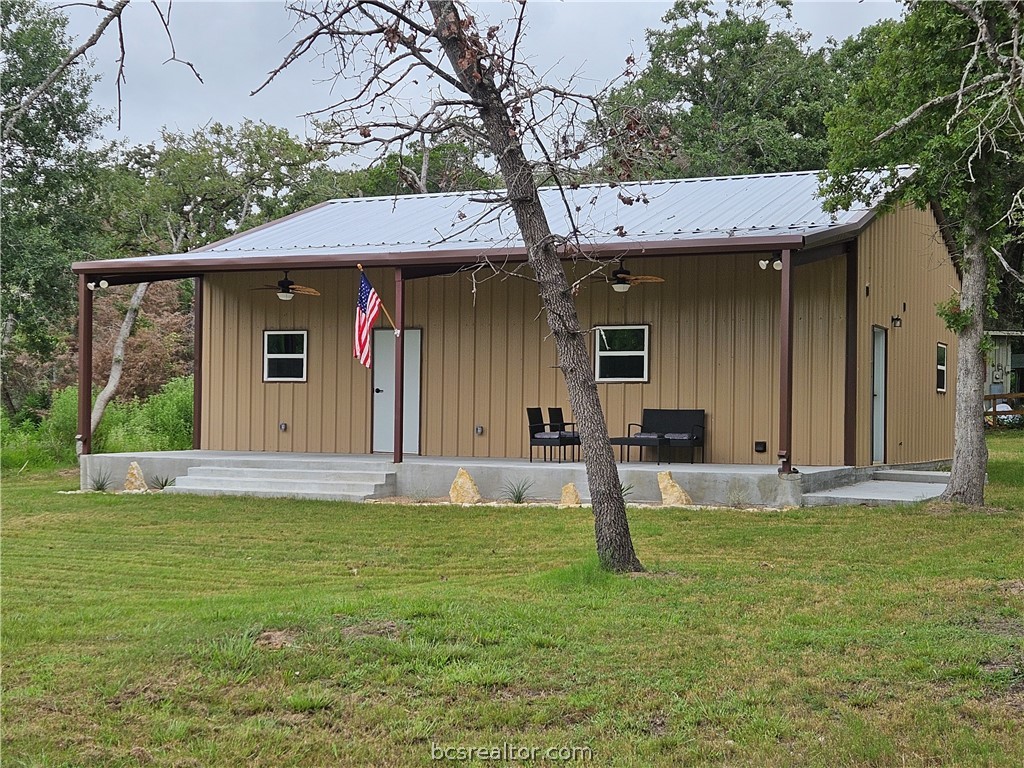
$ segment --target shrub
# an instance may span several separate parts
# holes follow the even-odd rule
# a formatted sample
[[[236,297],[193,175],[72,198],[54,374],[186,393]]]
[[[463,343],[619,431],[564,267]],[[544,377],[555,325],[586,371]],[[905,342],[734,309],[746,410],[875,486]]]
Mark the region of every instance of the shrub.
[[[156,394],[144,401],[113,402],[108,405],[93,439],[93,451],[109,453],[190,449],[192,444],[192,376],[172,379]],[[76,463],[75,437],[78,432],[77,415],[77,387],[73,386],[54,392],[49,410],[37,425],[27,420],[16,426],[4,413],[0,431],[0,443],[2,447],[2,468],[18,469],[26,465],[33,468],[45,468]]]
[[[49,468],[54,466],[56,462],[41,446],[37,438],[38,427],[33,423],[23,423],[16,428],[6,414],[0,415],[0,468],[18,470],[23,467],[42,468]]]
[[[36,431],[36,440],[40,449],[56,464],[67,464],[74,463],[76,459],[75,446],[75,437],[78,432],[77,415],[77,387],[69,387],[54,393],[49,413],[43,417]]]
[[[159,393],[148,398],[142,405],[137,417],[153,436],[158,444],[149,450],[184,450],[192,448],[193,432],[193,376],[174,378],[164,386]]]

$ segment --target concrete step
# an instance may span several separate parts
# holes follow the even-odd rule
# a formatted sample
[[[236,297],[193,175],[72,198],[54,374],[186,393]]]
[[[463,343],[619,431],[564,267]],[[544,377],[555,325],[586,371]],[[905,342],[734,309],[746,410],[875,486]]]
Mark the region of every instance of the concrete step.
[[[375,459],[363,460],[352,460],[327,457],[318,457],[314,455],[292,455],[282,456],[235,456],[204,458],[201,467],[217,467],[248,468],[266,470],[285,469],[289,471],[340,471],[387,472],[394,471],[389,461]]]
[[[242,465],[225,466],[220,462],[190,467],[186,475],[176,477],[174,485],[165,489],[171,493],[190,493],[200,495],[230,495],[275,498],[296,498],[353,501],[362,501],[368,498],[394,495],[397,484],[396,473],[392,471],[374,471],[376,462],[365,467],[337,462],[319,462],[321,469],[305,468],[304,460],[290,462],[293,466],[282,466],[289,463],[263,457],[257,465],[243,458]]]
[[[876,470],[873,475],[875,480],[899,482],[938,483],[948,484],[949,476],[949,472],[914,470],[888,469],[884,470]]]
[[[390,472],[378,471],[339,469],[294,469],[210,466],[203,465],[190,468],[188,477],[235,478],[272,480],[321,482],[378,483],[386,483]]]
[[[338,491],[327,492],[319,491],[265,490],[217,485],[208,487],[202,486],[180,486],[176,484],[163,489],[162,493],[210,496],[233,496],[263,498],[285,498],[332,501],[361,502],[366,500],[367,496],[359,493],[350,493]]]
[[[228,477],[206,477],[189,474],[176,479],[175,486],[180,487],[230,487],[242,489],[277,491],[302,491],[307,490],[321,492],[338,491],[363,494],[369,497],[383,487],[386,483],[360,482],[351,482],[309,479],[295,480]]]
[[[828,490],[805,494],[802,501],[805,506],[850,505],[884,506],[915,503],[937,497],[945,490],[947,484],[945,480],[939,483],[917,481],[870,480]]]

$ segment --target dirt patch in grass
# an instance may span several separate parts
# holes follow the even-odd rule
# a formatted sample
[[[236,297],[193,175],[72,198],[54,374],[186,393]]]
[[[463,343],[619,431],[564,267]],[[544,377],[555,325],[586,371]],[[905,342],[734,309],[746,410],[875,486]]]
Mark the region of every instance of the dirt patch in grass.
[[[538,701],[562,694],[554,690],[544,689],[536,689],[525,687],[515,687],[513,688],[502,688],[494,690],[492,697],[493,700],[506,702],[511,701]]]
[[[275,720],[282,725],[294,728],[305,726],[312,718],[312,714],[308,712],[284,712],[275,714]]]
[[[634,579],[669,580],[683,582],[691,582],[696,580],[696,576],[684,575],[676,571],[645,571],[643,572],[632,572],[625,575],[629,578]]]
[[[1024,579],[1004,581],[999,583],[999,587],[1004,593],[1015,595],[1024,595]]]
[[[1003,660],[992,660],[981,662],[979,665],[982,671],[992,674],[1013,670],[1017,668],[1017,664],[1012,660],[1007,659]]]
[[[285,629],[281,630],[265,630],[258,635],[254,641],[254,645],[259,648],[270,650],[281,650],[287,648],[297,647],[298,632],[294,630]]]
[[[657,737],[663,737],[668,733],[667,720],[663,714],[659,713],[651,718],[648,725],[648,732],[650,736]]]
[[[169,680],[162,680],[129,687],[107,700],[108,707],[116,711],[136,701],[140,701],[150,705],[157,705],[169,699],[173,691],[177,688],[177,684]]]
[[[1017,678],[1003,691],[997,692],[986,698],[987,703],[999,705],[1010,709],[1018,713],[1024,713],[1024,678]]]
[[[1005,515],[1010,511],[1004,508],[991,506],[975,506],[945,501],[933,501],[924,503],[921,510],[928,514],[943,517],[956,515],[971,514]]]
[[[994,616],[980,618],[974,626],[974,628],[985,633],[1004,637],[1019,638],[1024,638],[1024,622],[1013,618]]]
[[[403,623],[387,620],[367,620],[349,624],[341,629],[341,635],[347,639],[359,639],[375,637],[383,637],[389,639],[396,639],[408,627]],[[336,615],[335,618],[345,622],[349,617],[343,615]]]

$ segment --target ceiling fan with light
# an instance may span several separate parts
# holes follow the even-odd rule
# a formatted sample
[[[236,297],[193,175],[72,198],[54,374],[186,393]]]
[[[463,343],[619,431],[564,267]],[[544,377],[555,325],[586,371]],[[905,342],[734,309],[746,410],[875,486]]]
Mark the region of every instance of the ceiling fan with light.
[[[316,289],[298,284],[288,278],[288,271],[285,269],[283,279],[278,281],[276,285],[265,285],[252,290],[273,290],[277,292],[277,297],[283,301],[290,301],[297,294],[312,296],[318,296],[321,294]]]
[[[629,270],[625,269],[623,261],[619,261],[618,265],[611,273],[609,281],[613,290],[622,293],[627,292],[633,285],[643,283],[661,283],[665,282],[664,278],[651,275],[632,275]]]

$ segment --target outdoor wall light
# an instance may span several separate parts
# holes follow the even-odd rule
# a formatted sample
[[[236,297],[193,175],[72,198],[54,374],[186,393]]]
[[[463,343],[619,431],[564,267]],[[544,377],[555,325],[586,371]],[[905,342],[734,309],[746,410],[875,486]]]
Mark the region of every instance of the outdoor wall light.
[[[109,282],[105,279],[101,279],[97,282],[89,282],[86,286],[88,290],[93,291],[98,287],[101,288],[105,288],[109,287]]]
[[[289,301],[293,299],[295,294],[289,291],[288,292],[282,291],[277,293],[278,298],[283,301]]]
[[[772,258],[759,260],[758,264],[761,270],[767,270],[771,266],[775,271],[782,271],[782,260],[778,257],[774,257]]]
[[[902,318],[898,315],[892,315],[891,318],[891,326],[894,328],[898,328],[902,326]]]

